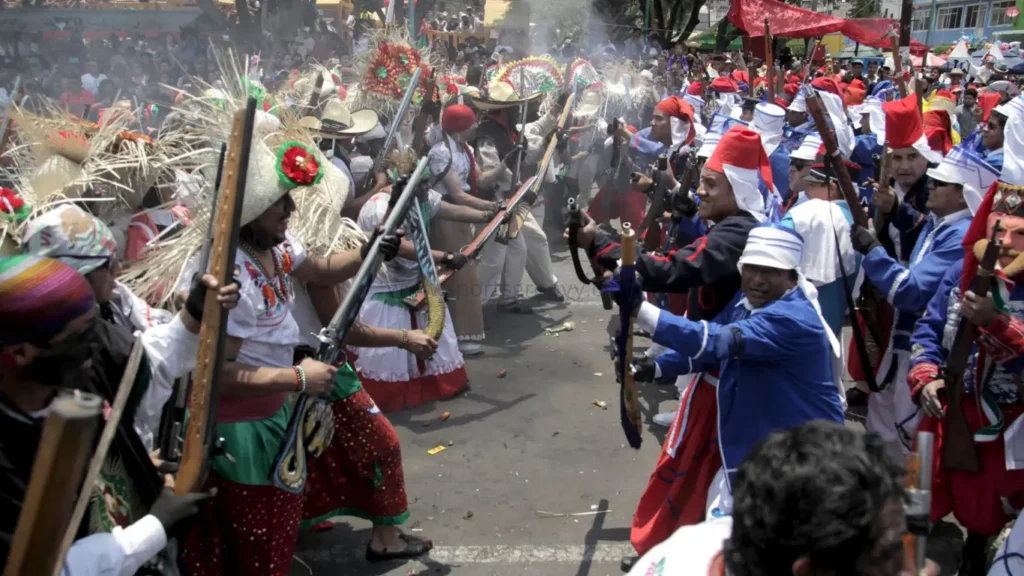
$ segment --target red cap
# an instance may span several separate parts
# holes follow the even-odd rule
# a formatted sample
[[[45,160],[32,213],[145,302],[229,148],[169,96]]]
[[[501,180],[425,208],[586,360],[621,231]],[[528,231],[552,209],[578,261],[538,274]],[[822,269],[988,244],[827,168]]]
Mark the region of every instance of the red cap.
[[[687,94],[691,95],[700,96],[703,94],[702,85],[700,82],[693,82],[689,84],[687,90]]]
[[[711,89],[721,93],[734,93],[739,91],[738,86],[736,82],[730,78],[719,76],[712,81],[710,85]]]
[[[441,119],[442,128],[447,131],[453,133],[463,132],[472,127],[476,120],[476,116],[473,110],[469,106],[462,104],[456,104],[444,109]]]

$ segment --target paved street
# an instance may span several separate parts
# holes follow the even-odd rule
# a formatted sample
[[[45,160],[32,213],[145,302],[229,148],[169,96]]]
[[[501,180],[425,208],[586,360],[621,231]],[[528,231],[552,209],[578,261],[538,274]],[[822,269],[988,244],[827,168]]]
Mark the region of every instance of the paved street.
[[[332,531],[301,535],[298,556],[315,574],[406,575],[413,574],[607,576],[619,574],[619,558],[633,552],[629,542],[630,520],[658,456],[665,429],[647,426],[640,451],[627,447],[619,422],[617,389],[608,350],[608,336],[613,316],[602,309],[597,292],[577,282],[565,245],[558,239],[553,247],[557,275],[570,294],[567,304],[540,304],[531,315],[486,310],[486,354],[466,360],[471,378],[470,390],[454,399],[390,416],[401,438],[411,518],[405,529],[434,540],[435,549],[425,561],[371,565],[362,560],[370,523],[341,517]],[[671,387],[641,386],[645,423],[657,411],[675,406]],[[545,336],[544,329],[574,321],[575,331]],[[936,543],[937,554],[951,558],[948,542]],[[310,574],[296,561],[292,575]],[[949,559],[944,561],[942,574],[953,574]],[[427,451],[439,445],[446,449],[432,456]],[[607,401],[607,410],[594,405],[594,400]],[[439,415],[450,411],[450,419],[441,422]],[[647,345],[647,340],[637,339],[638,350]]]

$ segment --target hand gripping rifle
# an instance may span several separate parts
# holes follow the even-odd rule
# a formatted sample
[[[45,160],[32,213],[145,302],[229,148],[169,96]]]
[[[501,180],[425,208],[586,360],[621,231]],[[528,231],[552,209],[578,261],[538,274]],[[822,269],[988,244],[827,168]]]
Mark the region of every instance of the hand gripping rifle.
[[[57,397],[50,406],[50,412],[45,421],[24,500],[17,522],[3,576],[37,576],[54,574],[63,567],[65,554],[59,552],[63,541],[57,536],[78,528],[72,523],[73,507],[95,436],[103,406],[102,398],[92,394],[77,392],[71,395]]]
[[[855,225],[869,228],[868,216],[860,203],[858,194],[839,151],[835,135],[826,120],[826,111],[821,98],[815,90],[809,89],[806,97],[807,109],[814,121],[826,150],[826,162],[830,162],[832,169],[835,173],[839,190],[851,213]],[[851,323],[854,342],[864,368],[865,377],[870,389],[875,392],[880,391],[867,349],[866,339],[854,316]],[[856,309],[848,283],[844,281],[843,285],[846,290],[847,307],[852,315]],[[839,262],[844,277],[846,276],[841,256]]]
[[[512,239],[517,238],[526,217],[523,211],[527,211],[539,194],[541,186],[551,163],[562,132],[573,107],[575,95],[570,93],[563,108],[559,120],[540,163],[530,190],[529,201],[524,203],[520,208],[512,212],[512,217],[508,224],[507,238]]]
[[[945,382],[946,409],[944,420],[945,427],[942,442],[942,461],[945,468],[975,473],[979,470],[978,454],[973,435],[966,420],[962,399],[965,392],[963,376],[976,338],[976,326],[961,316],[955,338],[938,377]],[[1001,247],[1001,241],[996,239],[1001,223],[997,220],[990,240],[986,248],[971,285],[970,291],[983,298],[989,293],[997,260]]]
[[[621,303],[619,312],[620,318],[620,327],[614,343],[617,354],[616,360],[617,364],[616,369],[620,384],[620,421],[629,444],[633,449],[640,449],[642,442],[642,423],[634,375],[631,367],[633,343],[633,330],[634,320],[632,312],[633,292],[636,288],[635,278],[636,248],[636,235],[628,222],[622,224],[621,243],[621,266],[619,276]]]
[[[322,329],[318,337],[320,344],[315,356],[316,360],[330,364],[335,363],[345,337],[357,319],[358,313],[383,263],[383,256],[380,252],[381,236],[393,234],[405,220],[410,209],[415,203],[416,193],[428,164],[428,157],[422,157],[399,196],[392,195],[393,204],[383,225],[383,233],[371,239],[372,243],[347,293],[328,326]],[[306,452],[317,458],[330,443],[333,436],[333,415],[329,404],[323,399],[301,394],[293,412],[286,435],[286,440],[275,460],[270,479],[274,485],[292,494],[302,493],[307,477]]]
[[[391,148],[400,125],[404,119],[412,99],[413,95],[418,88],[422,72],[422,68],[417,68],[413,74],[389,128],[383,146],[375,160],[372,169],[368,171],[365,179],[363,183],[363,189],[369,192],[369,187],[372,186],[375,176],[382,168]]]
[[[185,432],[181,460],[175,482],[175,493],[181,495],[201,490],[209,467],[209,459],[217,441],[215,432],[220,380],[226,339],[227,315],[218,301],[218,290],[207,290],[199,336],[199,346],[188,405],[189,419]],[[219,205],[216,210],[209,270],[220,286],[225,286],[233,281],[242,207],[254,127],[256,100],[250,97],[244,111],[235,112],[225,165],[222,187],[218,195]]]
[[[461,250],[461,254],[470,259],[477,257],[486,242],[496,235],[500,227],[509,219],[528,193],[532,189],[534,182],[538,180],[540,176],[534,175],[521,185],[519,189],[496,214],[489,223],[479,230],[473,241]],[[425,292],[420,292],[405,299],[404,302],[413,309],[421,309],[427,302]],[[439,284],[442,285],[450,279],[457,271],[446,267],[438,275]]]
[[[667,177],[666,172],[669,168],[667,155],[661,155],[658,159],[657,166],[652,174],[653,184],[650,190],[651,204],[636,234],[642,239],[644,250],[650,252],[655,251],[660,244],[660,235],[661,229],[656,220],[661,218],[664,213],[666,195]]]
[[[590,284],[600,289],[602,281],[601,268],[595,261],[591,259],[591,266],[595,276],[591,278],[587,276],[582,267],[578,251],[577,235],[582,223],[582,214],[575,198],[569,196],[568,201],[568,245],[575,272],[579,280],[585,284]],[[605,310],[611,310],[613,302],[609,293],[601,292],[602,305]]]

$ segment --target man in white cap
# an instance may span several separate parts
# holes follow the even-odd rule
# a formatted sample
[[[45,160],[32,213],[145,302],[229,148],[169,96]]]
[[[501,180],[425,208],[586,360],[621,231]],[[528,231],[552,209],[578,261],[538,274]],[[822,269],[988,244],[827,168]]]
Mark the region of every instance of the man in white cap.
[[[761,136],[762,145],[768,157],[772,172],[772,182],[781,204],[783,194],[787,194],[790,187],[789,177],[790,161],[790,155],[788,150],[785,146],[781,146],[785,124],[785,111],[779,105],[768,103],[760,103],[755,106],[750,128]]]
[[[789,195],[785,198],[784,213],[806,200],[806,195],[802,194],[806,187],[805,177],[810,173],[811,166],[817,163],[823,144],[821,139],[817,132],[812,132],[805,135],[796,149],[790,153],[789,186],[790,184]]]
[[[785,430],[816,419],[843,423],[843,403],[838,341],[825,322],[816,302],[816,291],[798,271],[804,244],[798,233],[778,225],[762,224],[752,229],[737,264],[742,286],[713,319],[696,321],[671,314],[640,299],[630,304],[637,317],[636,326],[652,333],[652,340],[671,349],[674,361],[699,376],[683,395],[681,414],[687,415],[673,423],[660,460],[634,516],[632,542],[641,554],[662,541],[678,527],[731,513],[734,473],[753,446],[772,432]],[[703,388],[696,383],[715,373],[714,385]],[[707,451],[707,443],[718,447]]]
[[[980,190],[986,190],[997,178],[996,171],[976,155],[961,148],[955,148],[939,166],[927,171],[930,181],[926,208],[929,212],[906,266],[889,255],[870,231],[861,227],[854,227],[852,238],[854,248],[864,256],[863,266],[865,275],[894,308],[889,340],[885,353],[876,369],[875,379],[882,391],[870,395],[867,428],[878,434],[895,448],[911,449],[920,414],[911,397],[910,388],[905,385],[911,362],[910,335],[947,270],[963,257],[962,241],[971,223],[970,205],[980,204]]]

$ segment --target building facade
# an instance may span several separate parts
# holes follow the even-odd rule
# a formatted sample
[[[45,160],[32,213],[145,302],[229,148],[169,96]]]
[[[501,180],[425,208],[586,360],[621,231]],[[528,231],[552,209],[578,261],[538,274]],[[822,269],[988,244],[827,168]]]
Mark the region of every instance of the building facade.
[[[993,34],[1014,29],[1020,17],[1011,17],[1007,13],[1011,8],[1018,7],[1018,0],[915,0],[912,24],[912,37],[933,46],[946,43],[954,43],[964,36],[973,39],[993,39]]]

